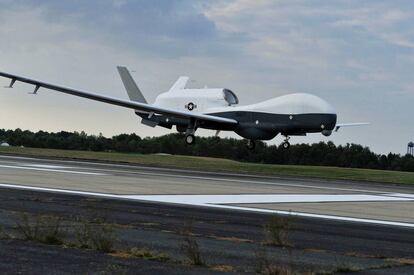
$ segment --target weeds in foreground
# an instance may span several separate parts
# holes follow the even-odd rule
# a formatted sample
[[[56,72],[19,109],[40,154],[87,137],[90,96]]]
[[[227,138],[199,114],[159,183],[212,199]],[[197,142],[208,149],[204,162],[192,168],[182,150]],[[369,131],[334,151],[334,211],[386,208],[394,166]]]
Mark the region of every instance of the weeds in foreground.
[[[93,223],[83,220],[79,220],[79,225],[75,229],[75,236],[77,241],[80,248],[92,248],[102,252],[107,253],[112,252],[116,241],[116,237],[114,227],[113,225],[105,222],[105,219],[99,218],[95,219]]]
[[[113,251],[113,248],[116,241],[116,238],[113,225],[102,222],[101,221],[98,225],[93,228],[93,234],[90,236],[93,247],[97,250],[106,253]]]
[[[7,234],[4,229],[2,225],[0,225],[0,240],[3,240],[11,238],[9,237],[11,236]]]
[[[292,246],[289,240],[289,236],[291,225],[291,217],[286,216],[274,216],[269,219],[268,223],[265,224],[264,228],[266,239],[265,243],[269,245],[280,246]]]
[[[269,275],[289,275],[294,274],[289,266],[280,264],[276,264],[272,261],[268,257],[266,249],[262,246],[259,250],[255,251],[256,268],[256,272],[260,274]]]
[[[183,238],[183,240],[181,245],[181,249],[184,254],[192,265],[196,265],[201,266],[205,265],[205,263],[201,255],[201,253],[199,245],[196,239],[193,234],[193,228],[192,223],[191,221],[186,223],[182,232]]]
[[[16,223],[17,229],[23,236],[27,240],[34,241],[46,244],[55,245],[59,245],[63,244],[63,238],[65,234],[61,227],[61,219],[57,217],[49,216],[42,216],[38,215],[33,217],[29,217],[26,213],[23,213],[20,218],[20,220]]]
[[[75,226],[74,230],[74,234],[79,248],[85,248],[83,249],[91,248],[91,234],[93,233],[91,227],[90,223],[84,220],[78,219],[77,220],[77,221],[79,225]]]

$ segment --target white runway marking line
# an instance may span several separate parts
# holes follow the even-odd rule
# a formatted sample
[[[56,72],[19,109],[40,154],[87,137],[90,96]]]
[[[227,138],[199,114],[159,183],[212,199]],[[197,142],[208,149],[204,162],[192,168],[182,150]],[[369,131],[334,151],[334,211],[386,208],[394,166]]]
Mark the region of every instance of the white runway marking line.
[[[406,194],[396,193],[387,194],[390,196],[397,197],[405,198],[409,198],[414,199],[414,194]]]
[[[301,217],[326,219],[330,220],[345,221],[374,224],[414,228],[414,223],[398,222],[382,220],[359,218],[330,215],[306,213],[301,212],[285,211],[266,209],[254,208],[217,204],[211,204],[221,202],[246,203],[248,197],[255,200],[249,200],[249,203],[257,203],[260,197],[268,199],[269,196],[274,196],[275,199],[285,197],[284,202],[288,201],[287,196],[290,196],[291,202],[312,202],[325,200],[334,201],[334,199],[342,201],[346,199],[353,201],[358,201],[362,200],[367,201],[414,201],[414,198],[395,197],[387,196],[390,194],[376,195],[367,195],[361,194],[357,195],[298,195],[212,195],[120,195],[81,191],[60,189],[38,187],[8,184],[0,184],[0,187],[12,188],[17,189],[42,191],[69,194],[91,196],[118,199],[126,199],[142,201],[147,201],[165,203],[171,203],[185,205],[199,206],[224,209],[239,210],[262,213],[270,213],[297,216]],[[180,200],[186,198],[188,202]],[[206,201],[200,200],[201,196]],[[214,197],[219,198],[213,201]],[[197,197],[192,199],[189,197]],[[311,199],[312,196],[316,199]]]
[[[223,209],[240,210],[244,211],[264,213],[275,214],[287,215],[301,217],[312,218],[316,218],[340,221],[345,221],[352,222],[373,224],[393,226],[412,228],[414,228],[414,223],[398,222],[389,221],[372,219],[358,218],[349,217],[341,216],[328,215],[307,213],[290,211],[273,210],[254,208],[242,207],[222,205],[210,205],[210,207]]]
[[[194,204],[257,204],[280,203],[309,203],[332,202],[359,202],[390,201],[414,201],[414,197],[410,198],[389,196],[387,194],[381,195],[355,194],[277,194],[243,194],[239,195],[140,195],[125,195],[125,197],[141,200],[148,200],[152,201],[176,203],[193,205]]]
[[[43,171],[48,172],[52,172],[65,173],[74,174],[89,175],[100,176],[107,175],[102,173],[86,172],[78,171],[66,170],[56,169],[40,168],[32,167],[20,166],[4,165],[0,165],[0,168],[16,169],[25,170]]]
[[[23,163],[19,166],[25,166],[38,168],[53,169],[73,169],[76,167],[64,166],[50,165],[34,164],[25,164]]]

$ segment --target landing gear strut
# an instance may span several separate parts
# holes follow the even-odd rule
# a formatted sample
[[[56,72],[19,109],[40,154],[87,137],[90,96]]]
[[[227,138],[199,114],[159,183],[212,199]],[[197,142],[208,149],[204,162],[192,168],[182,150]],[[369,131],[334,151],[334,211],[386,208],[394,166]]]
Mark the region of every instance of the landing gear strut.
[[[282,142],[282,146],[285,150],[286,149],[290,148],[290,144],[289,141],[290,137],[289,136],[285,136],[285,139],[283,143]]]
[[[253,150],[255,147],[255,142],[252,140],[248,140],[248,141],[246,145],[246,146],[249,150]]]
[[[191,145],[195,143],[195,136],[194,136],[196,129],[196,121],[193,119],[191,119],[189,124],[188,125],[185,136],[185,140],[186,144]]]

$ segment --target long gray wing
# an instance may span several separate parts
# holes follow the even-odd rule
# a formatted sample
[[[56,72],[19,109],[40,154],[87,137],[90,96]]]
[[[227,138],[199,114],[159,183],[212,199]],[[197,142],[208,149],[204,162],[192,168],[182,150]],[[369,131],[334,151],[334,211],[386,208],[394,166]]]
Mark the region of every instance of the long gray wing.
[[[193,118],[197,120],[209,121],[218,123],[229,124],[239,124],[236,120],[216,116],[176,110],[165,108],[144,103],[137,102],[119,99],[83,91],[76,90],[71,88],[63,87],[39,81],[7,73],[0,72],[0,76],[11,79],[10,89],[12,88],[14,83],[17,81],[29,84],[35,85],[35,94],[40,88],[44,88],[68,94],[89,99],[123,107],[145,112],[152,112],[156,114],[160,114],[180,118]]]

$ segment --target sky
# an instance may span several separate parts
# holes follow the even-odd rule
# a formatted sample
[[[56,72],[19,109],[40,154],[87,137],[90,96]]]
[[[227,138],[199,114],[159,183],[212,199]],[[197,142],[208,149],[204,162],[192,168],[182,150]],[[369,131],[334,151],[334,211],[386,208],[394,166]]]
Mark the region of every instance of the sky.
[[[124,65],[134,71],[133,76],[150,103],[157,95],[167,90],[181,74],[191,76],[191,87],[224,87],[233,90],[238,96],[241,104],[249,104],[294,92],[312,93],[328,101],[336,108],[339,122],[371,122],[370,126],[342,129],[328,138],[318,134],[291,138],[292,143],[309,143],[331,140],[337,144],[356,143],[369,147],[377,153],[406,153],[406,143],[414,139],[414,9],[414,1],[368,1],[244,0],[217,0],[205,1],[183,0],[59,0],[0,0],[0,70],[33,78],[52,83],[126,99],[127,95],[116,71],[116,65]],[[57,131],[81,131],[108,136],[124,133],[135,133],[143,137],[167,134],[170,130],[143,126],[131,110],[44,90],[35,96],[27,94],[34,88],[24,84],[16,84],[15,89],[2,89],[9,81],[0,78],[0,128]],[[196,133],[205,136],[214,135],[214,131],[200,130]],[[268,144],[279,144],[283,140],[279,135]],[[222,137],[238,137],[233,133],[220,133]]]

